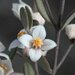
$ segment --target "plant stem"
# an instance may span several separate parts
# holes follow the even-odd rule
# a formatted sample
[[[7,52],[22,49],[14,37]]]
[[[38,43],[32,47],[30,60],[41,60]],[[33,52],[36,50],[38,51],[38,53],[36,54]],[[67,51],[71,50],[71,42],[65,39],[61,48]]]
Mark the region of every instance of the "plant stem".
[[[57,45],[55,55],[55,59],[53,71],[52,75],[55,75],[56,73],[57,62],[59,50],[59,46],[60,38],[61,30],[59,30],[57,37]]]
[[[66,52],[61,60],[58,65],[56,70],[58,70],[61,66],[70,52],[71,51],[73,46],[75,45],[73,44],[71,44]]]
[[[38,64],[36,61],[35,64],[36,75],[39,75]]]

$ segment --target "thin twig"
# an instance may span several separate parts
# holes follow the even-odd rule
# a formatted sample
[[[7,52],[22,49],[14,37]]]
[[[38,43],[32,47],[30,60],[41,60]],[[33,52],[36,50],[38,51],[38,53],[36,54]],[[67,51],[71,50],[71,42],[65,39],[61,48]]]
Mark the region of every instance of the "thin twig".
[[[58,57],[59,49],[60,38],[61,30],[58,32],[57,39],[57,44],[55,56],[55,61],[53,70],[53,74],[51,75],[55,75],[56,73],[57,61]]]
[[[58,65],[56,70],[58,70],[61,66],[70,52],[71,51],[73,46],[75,45],[73,44],[71,44],[66,52],[61,60]]]
[[[60,22],[62,22],[63,15],[64,11],[65,4],[65,0],[62,0],[61,8],[60,17]]]
[[[36,75],[39,75],[38,64],[36,61],[35,64]]]

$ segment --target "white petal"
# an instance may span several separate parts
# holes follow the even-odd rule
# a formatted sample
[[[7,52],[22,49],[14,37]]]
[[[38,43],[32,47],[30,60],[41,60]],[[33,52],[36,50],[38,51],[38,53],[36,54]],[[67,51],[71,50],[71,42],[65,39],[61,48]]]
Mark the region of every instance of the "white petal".
[[[32,36],[31,36],[27,34],[23,35],[17,39],[23,44],[23,45],[29,48],[30,47],[30,43],[32,39]]]
[[[71,25],[67,25],[65,29],[67,35],[69,39],[75,39],[75,24],[69,24]]]
[[[42,51],[42,56],[46,56],[46,55],[48,51]]]
[[[54,41],[49,39],[45,39],[43,43],[44,43],[42,47],[42,50],[50,50],[57,46],[55,42]]]
[[[0,52],[0,56],[3,57],[4,57],[8,60],[10,60],[9,56],[7,54],[1,53]]]
[[[2,43],[1,41],[0,44],[0,52],[4,51],[5,49],[5,47]]]
[[[3,53],[0,53],[1,58],[2,57],[5,57],[6,59],[5,60],[1,60],[0,64],[2,64],[6,65],[9,71],[8,71],[6,75],[8,75],[13,72],[13,70],[11,62],[9,56]]]
[[[36,27],[33,31],[32,36],[33,34],[33,38],[38,38],[38,37],[42,39],[43,40],[44,40],[46,36],[46,32],[44,26],[43,25],[40,25],[36,26]]]
[[[21,7],[25,8],[24,5],[22,5],[18,3],[13,3],[12,5],[12,9],[13,13],[16,17],[20,19],[20,11]]]
[[[40,49],[30,49],[29,52],[29,54],[28,54],[31,60],[34,62],[38,61],[41,57],[42,55],[42,53]]]
[[[37,26],[32,26],[34,27],[31,27],[30,32],[31,36],[34,30]]]
[[[22,44],[21,44],[17,47],[23,49],[26,47]]]
[[[39,12],[35,12],[34,14],[33,12],[33,20],[39,21],[37,22],[42,25],[45,24],[45,20],[41,15]]]
[[[9,74],[11,75],[25,75],[22,73],[14,73],[16,72]]]
[[[13,71],[14,73],[11,62],[10,60],[2,60],[2,62],[1,63],[6,65],[9,71],[8,71],[6,75],[10,75]]]
[[[8,49],[10,52],[12,48],[16,48],[19,44],[20,46],[20,43],[17,39],[12,42],[11,43]]]
[[[4,75],[4,71],[0,66],[0,75]]]

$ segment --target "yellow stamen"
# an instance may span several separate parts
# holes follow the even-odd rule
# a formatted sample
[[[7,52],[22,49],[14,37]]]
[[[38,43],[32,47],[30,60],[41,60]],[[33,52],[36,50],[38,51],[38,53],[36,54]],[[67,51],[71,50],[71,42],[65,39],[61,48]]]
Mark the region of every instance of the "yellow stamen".
[[[19,32],[17,35],[17,37],[21,37],[23,35],[27,33],[25,32],[21,31],[23,32]]]
[[[34,39],[32,43],[33,47],[38,48],[42,48],[40,47],[44,44],[43,43],[42,39],[38,38],[37,38],[35,39]]]
[[[8,68],[7,67],[5,64],[0,64],[0,66],[4,71],[6,74],[8,72]]]

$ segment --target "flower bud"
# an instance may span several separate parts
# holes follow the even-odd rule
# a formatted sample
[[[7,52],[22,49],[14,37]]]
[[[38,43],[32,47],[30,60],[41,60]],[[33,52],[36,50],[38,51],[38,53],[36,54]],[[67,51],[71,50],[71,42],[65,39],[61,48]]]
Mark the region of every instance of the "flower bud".
[[[45,25],[45,20],[41,15],[39,12],[35,12],[34,14],[33,12],[33,20],[38,21],[38,23],[43,25],[44,23]]]
[[[67,25],[65,29],[67,35],[70,40],[71,40],[75,39],[75,24],[69,24],[71,25]]]

